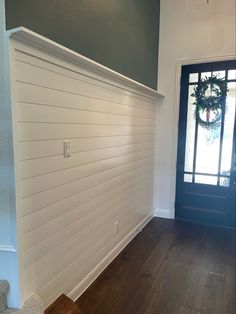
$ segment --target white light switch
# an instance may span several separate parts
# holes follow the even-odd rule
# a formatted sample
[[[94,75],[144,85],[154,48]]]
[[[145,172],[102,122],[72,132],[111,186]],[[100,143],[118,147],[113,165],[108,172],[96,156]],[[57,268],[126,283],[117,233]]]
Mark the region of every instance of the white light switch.
[[[63,142],[64,148],[64,157],[70,157],[71,156],[70,145],[70,141],[65,141]]]

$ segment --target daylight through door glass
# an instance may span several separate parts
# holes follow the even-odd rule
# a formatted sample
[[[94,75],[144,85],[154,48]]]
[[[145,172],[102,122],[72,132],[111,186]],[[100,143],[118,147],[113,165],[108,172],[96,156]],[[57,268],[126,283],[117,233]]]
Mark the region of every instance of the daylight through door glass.
[[[232,156],[233,142],[233,135],[235,119],[236,105],[236,69],[226,71],[224,70],[212,72],[192,73],[189,76],[188,99],[187,127],[186,132],[184,175],[184,182],[193,183],[216,185],[228,187],[230,182]],[[223,102],[221,111],[200,111],[196,112],[196,99],[193,95],[195,86],[199,84],[199,80],[207,79],[210,77],[216,77],[224,80],[227,84],[227,95]],[[208,119],[208,121],[217,121],[208,128],[199,122],[201,120]],[[209,94],[212,93],[212,86],[210,86]]]

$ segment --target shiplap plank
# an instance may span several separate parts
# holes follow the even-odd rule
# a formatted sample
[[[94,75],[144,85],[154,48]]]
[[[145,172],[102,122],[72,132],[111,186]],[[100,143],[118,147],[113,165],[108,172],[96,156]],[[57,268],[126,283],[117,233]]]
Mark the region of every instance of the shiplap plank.
[[[82,259],[78,256],[76,260],[71,261],[71,263],[64,268],[62,272],[57,274],[57,276],[53,278],[53,280],[47,282],[46,286],[43,287],[40,291],[47,294],[53,287],[59,287],[57,286],[63,287],[63,290],[66,291],[69,289],[69,285],[66,279],[70,273],[76,273],[77,265],[81,265],[80,274],[76,275],[79,277],[73,277],[73,282],[76,286],[76,282],[80,282],[82,277],[83,279],[89,271],[89,269],[93,269],[101,260],[105,256],[109,253],[110,247],[114,247],[118,241],[112,237],[112,231],[107,235],[105,234],[101,239],[101,243],[98,239],[98,242],[93,242],[93,244],[88,250],[86,256],[82,256]],[[138,223],[140,221],[144,218],[144,214],[139,214],[133,215],[135,208],[133,207],[131,212],[126,216],[126,222],[124,222],[124,226],[120,235],[121,240],[129,231],[131,227],[135,227]],[[141,208],[145,206],[143,202],[136,205],[137,210],[141,210]],[[92,252],[94,252],[94,259],[88,259]],[[58,292],[61,289],[56,288]]]
[[[72,139],[74,140],[71,143],[71,153],[89,151],[111,147],[116,147],[135,144],[150,143],[155,144],[155,134],[151,135],[137,135],[133,135],[115,136],[87,138]],[[19,146],[19,157],[21,161],[26,160],[47,157],[59,155],[63,155],[63,146],[61,140],[49,140],[47,141],[39,141],[25,142],[21,142]]]
[[[120,186],[118,186],[110,190],[105,191],[103,194],[97,194],[93,199],[89,199],[83,204],[78,204],[78,208],[76,210],[84,213],[84,217],[82,216],[80,220],[74,221],[69,225],[68,225],[63,228],[63,232],[53,233],[52,232],[51,236],[45,239],[41,239],[41,241],[32,247],[27,249],[24,253],[24,266],[25,268],[29,267],[38,261],[47,261],[47,254],[49,254],[49,257],[56,252],[59,252],[57,246],[55,245],[56,241],[62,245],[69,241],[73,237],[77,234],[83,232],[83,230],[87,230],[87,235],[89,235],[92,227],[96,222],[94,219],[93,224],[84,224],[83,221],[87,219],[86,214],[88,214],[93,211],[102,210],[105,215],[102,219],[106,219],[106,215],[109,211],[114,209],[118,206],[122,206],[123,202],[129,201],[128,195],[134,196],[136,200],[137,199],[135,191],[139,186],[144,187],[145,185],[149,185],[149,182],[153,183],[150,177],[147,180],[147,173],[140,176],[129,180]],[[116,214],[119,213],[121,217],[124,209],[120,211],[116,211]],[[109,195],[114,196],[110,199]],[[150,191],[154,190],[150,187]]]
[[[111,102],[114,98],[118,99],[120,103],[127,104],[135,106],[143,106],[143,100],[136,98],[134,100],[130,97],[119,92],[119,90],[114,91],[114,90],[107,88],[107,89],[82,81],[79,76],[76,78],[66,75],[61,74],[55,71],[37,66],[37,64],[32,64],[16,60],[16,77],[17,81],[33,84],[39,86],[49,87],[53,89],[62,90],[72,93],[78,93],[79,90],[81,95],[92,95],[99,99],[104,99]],[[149,110],[155,112],[156,105],[151,104],[144,110]]]
[[[33,262],[29,263],[29,266],[25,268],[25,277],[27,284],[31,281],[35,273],[41,274],[42,270],[46,270],[51,260],[58,261],[61,257],[61,249],[65,252],[64,257],[69,253],[75,249],[77,249],[81,251],[86,250],[87,245],[85,241],[78,241],[78,238],[82,239],[90,237],[93,239],[93,232],[95,228],[98,239],[102,236],[104,228],[109,228],[107,231],[111,232],[111,228],[110,223],[103,224],[103,228],[99,227],[101,226],[100,216],[99,219],[94,221],[93,227],[91,224],[85,225],[80,229],[77,229],[69,239],[69,237],[62,241],[60,246],[53,246],[49,249],[47,253],[41,254],[37,260]],[[106,202],[104,212],[109,210],[114,209],[114,211],[107,221],[112,219],[113,222],[115,218],[120,218],[118,214],[122,212],[122,207],[128,208],[124,200],[124,196],[121,194],[115,194],[113,199],[108,202]],[[145,189],[142,184],[138,186],[133,186],[129,188],[129,192],[136,191],[141,188],[143,193],[151,192],[154,187],[147,185]],[[99,210],[99,206],[105,206],[103,205],[101,205],[105,196],[103,195],[98,198],[99,204],[98,209]],[[26,256],[29,256],[28,252],[26,252]],[[116,217],[112,214],[116,213]],[[36,252],[34,247],[33,250]],[[127,203],[127,197],[126,200]]]
[[[44,174],[34,177],[22,180],[20,191],[21,198],[25,198],[29,196],[61,186],[67,184],[80,180],[84,178],[117,168],[121,169],[125,167],[133,167],[141,163],[153,161],[153,156],[150,157],[149,151],[142,151],[135,153],[131,154],[127,154],[125,159],[121,156],[111,158],[99,161],[92,162],[85,165],[79,165],[79,166],[66,169],[59,170],[55,172]]]
[[[81,218],[81,213],[77,209],[77,207],[73,209],[74,203],[71,204],[68,199],[67,203],[69,208],[67,212],[62,215],[58,216],[56,215],[53,220],[47,221],[42,225],[23,235],[23,240],[22,249],[25,250],[35,245],[44,239],[49,237],[52,234],[62,230],[65,227],[69,225],[75,221]],[[99,184],[95,187],[103,186],[107,186],[107,187],[113,183],[113,185],[118,183],[116,181],[124,182],[128,176],[123,174],[121,177],[115,178],[104,183]],[[78,201],[84,203],[89,200],[88,198],[84,199],[82,194]],[[143,172],[143,169],[136,170],[134,175]],[[89,191],[91,196],[91,191],[87,190],[84,194],[88,193]],[[149,172],[147,168],[145,168],[145,171]],[[62,209],[64,209],[65,204],[63,204]],[[90,196],[89,199],[93,199]],[[73,210],[70,210],[72,206]],[[61,209],[59,206],[58,205],[59,209]],[[92,221],[94,220],[89,220]]]
[[[69,92],[56,90],[45,87],[23,83],[21,82],[16,82],[17,97],[16,100],[20,103],[34,103],[40,105],[40,104],[55,107],[59,107],[71,109],[92,111],[93,112],[101,112],[125,116],[133,116],[146,118],[155,119],[155,113],[146,110],[142,107],[138,108],[118,103],[119,102],[115,103],[115,98],[112,103],[103,99],[98,99],[94,98],[92,94],[87,95],[83,95],[75,94]]]
[[[118,147],[114,147],[97,150],[91,152],[87,152],[73,153],[70,158],[65,158],[64,155],[47,157],[43,158],[36,159],[24,161],[21,162],[21,178],[29,178],[35,176],[53,172],[56,171],[69,168],[76,167],[79,165],[101,160],[108,159],[114,157],[123,155],[123,159],[125,160],[125,155],[140,151],[149,150],[154,149],[150,143],[145,143],[141,146],[136,144]]]
[[[131,194],[131,198],[127,198],[127,194],[124,190],[120,195],[114,194],[114,200],[111,199],[107,200],[106,205],[102,204],[102,201],[105,197],[105,195],[98,197],[98,205],[96,208],[92,207],[92,211],[90,206],[96,201],[94,200],[77,208],[79,210],[87,212],[78,220],[72,223],[69,228],[65,227],[63,230],[65,234],[65,238],[61,238],[60,245],[64,250],[65,255],[71,250],[76,247],[86,250],[86,242],[80,241],[76,243],[76,239],[83,239],[89,237],[93,237],[93,229],[91,224],[84,223],[90,218],[94,219],[94,227],[97,231],[107,227],[113,232],[114,222],[119,219],[122,219],[127,212],[130,212],[134,202],[148,201],[145,196],[153,191],[153,182],[150,181],[145,183],[141,182],[136,183],[132,187],[131,184],[127,185],[128,190]],[[38,269],[43,269],[50,259],[56,259],[60,258],[61,249],[54,245],[55,243],[55,238],[53,233],[48,239],[44,239],[33,247],[26,250],[24,257],[24,263],[25,271],[32,273]],[[153,205],[147,202],[147,206],[145,206],[147,212],[151,211]],[[134,197],[138,191],[142,197],[139,199]],[[119,229],[123,229],[121,225]],[[30,274],[28,278],[30,282]],[[96,219],[93,218],[97,215]],[[135,214],[135,207],[134,212]]]
[[[39,57],[27,54],[22,53],[17,51],[18,56],[15,59],[17,64],[23,64],[23,67],[31,67],[32,71],[41,71],[47,72],[46,76],[49,77],[52,75],[59,79],[57,86],[60,86],[60,79],[65,81],[67,80],[76,84],[76,90],[81,90],[85,92],[89,90],[89,86],[94,93],[99,96],[104,95],[104,90],[107,97],[112,96],[107,100],[111,101],[114,99],[119,97],[124,101],[128,101],[129,105],[138,106],[143,106],[143,100],[148,107],[144,109],[156,111],[156,107],[152,100],[146,95],[134,93],[130,93],[129,91],[124,88],[120,88],[112,84],[108,84],[105,82],[103,82],[98,79],[84,75],[80,72],[71,70],[67,68],[66,64],[55,64],[52,62],[46,62]],[[117,93],[119,96],[117,97]]]
[[[38,288],[42,288],[46,281],[46,277],[49,281],[57,276],[61,269],[65,269],[72,261],[77,260],[78,263],[83,266],[84,262],[88,258],[89,252],[88,252],[94,245],[98,248],[99,244],[105,247],[105,244],[103,240],[100,244],[98,239],[102,239],[105,235],[108,239],[112,238],[113,230],[113,222],[117,219],[119,219],[119,214],[114,215],[115,210],[109,212],[106,218],[106,223],[102,220],[103,216],[98,212],[98,217],[94,226],[97,231],[97,240],[95,243],[92,232],[88,233],[88,231],[84,230],[80,233],[73,237],[68,242],[64,243],[64,251],[66,252],[63,256],[57,255],[59,254],[54,251],[52,255],[49,251],[50,258],[55,260],[54,266],[51,264],[49,269],[44,267],[48,262],[46,264],[41,261],[31,266],[30,269],[26,269],[26,280],[27,284],[32,284],[31,278],[34,271],[38,275],[34,281],[38,284]],[[116,206],[116,212],[125,208],[124,213],[124,219],[121,220],[122,227],[125,227],[126,222],[126,218],[136,209],[135,207],[139,208],[139,206],[150,206],[146,203],[144,201],[140,203],[136,200],[130,200],[128,204],[126,198],[126,203],[122,202],[122,206]],[[136,191],[141,193],[144,198],[150,197],[151,193],[151,186],[147,186],[146,188],[142,188],[139,192],[138,188]],[[83,235],[86,235],[87,244],[82,241],[76,241],[76,238],[83,238]],[[116,237],[116,241],[120,239],[120,236]],[[103,225],[105,229],[101,228]]]
[[[128,164],[124,166],[118,168],[114,170],[112,169],[108,171],[103,172],[93,176],[87,177],[75,183],[78,185],[77,194],[70,196],[72,197],[67,198],[41,209],[37,211],[32,211],[32,214],[25,216],[23,221],[22,228],[22,232],[25,233],[51,220],[55,217],[58,217],[68,212],[72,209],[77,207],[78,205],[87,201],[87,198],[82,197],[87,194],[87,190],[95,185],[101,184],[108,181],[112,178],[113,180],[116,176],[120,176],[124,174],[128,171],[136,168],[142,169],[146,171],[150,170],[154,160],[149,160],[137,162],[132,166]],[[92,192],[90,196],[92,199]],[[84,194],[80,193],[84,191]],[[112,191],[109,192],[112,194]]]
[[[69,63],[65,60],[60,60],[55,57],[54,61],[50,56],[50,55],[44,52],[35,51],[33,47],[30,48],[31,52],[29,53],[24,51],[24,47],[23,49],[15,50],[15,60],[41,68],[45,70],[49,70],[53,72],[57,73],[61,75],[80,80],[90,85],[94,85],[95,87],[105,89],[106,93],[110,90],[116,93],[118,92],[123,95],[128,95],[135,105],[135,107],[140,99],[142,102],[141,106],[143,106],[143,102],[156,110],[156,102],[152,95],[146,95],[137,91],[130,93],[130,90],[125,88],[125,86],[114,86],[113,82],[105,81],[102,77],[95,75],[91,76],[90,73],[87,73],[75,66],[71,63]]]
[[[78,125],[70,124],[72,125],[63,124],[37,123],[19,123],[19,129],[18,140],[21,141],[46,140],[51,139],[65,139],[86,137],[105,136],[112,136],[132,134],[143,134],[141,135],[154,134],[155,132],[155,127],[147,125],[145,126],[127,126],[105,125]]]
[[[65,253],[62,258],[58,252],[54,251],[52,255],[50,251],[45,257],[49,260],[54,258],[55,264],[55,268],[57,269],[57,273],[53,272],[51,264],[47,275],[48,277],[48,281],[53,278],[55,274],[56,277],[61,269],[65,269],[73,260],[71,257],[75,259],[83,268],[84,259],[88,258],[90,249],[95,245],[99,245],[98,240],[102,238],[106,237],[106,243],[101,243],[104,248],[111,238],[116,241],[120,241],[123,231],[131,219],[132,219],[137,206],[138,209],[145,208],[151,205],[142,201],[139,202],[136,200],[133,201],[132,205],[128,205],[127,201],[122,203],[125,208],[123,218],[120,222],[122,225],[121,229],[122,231],[114,237],[113,231],[113,227],[115,219],[119,219],[119,215],[115,214],[114,218],[111,216],[112,212],[107,214],[106,221],[104,221],[104,216],[99,217],[97,223],[97,220],[95,226],[97,229],[97,240],[95,242],[91,231],[90,234],[83,229],[81,233],[77,234],[77,239],[80,239],[83,234],[85,234],[88,241],[88,245],[86,246],[84,241],[80,241],[76,243],[73,237],[69,239],[68,244],[64,246],[66,249]],[[42,268],[45,263],[40,260],[39,260],[28,268],[25,269],[26,277],[26,283],[31,285],[32,281],[32,275],[35,271],[37,273],[36,280],[40,277],[40,273],[46,268]],[[143,198],[149,198],[151,194],[151,190],[148,191],[148,187],[141,191]],[[135,216],[143,219],[146,215],[150,214],[150,210],[147,210],[146,213],[140,211]],[[45,285],[46,280],[39,282],[41,286]],[[115,208],[121,210],[123,210],[119,206]],[[50,268],[53,273],[53,276],[51,275]],[[100,229],[103,229],[104,224],[104,232]],[[48,260],[46,263],[48,265]]]
[[[141,118],[128,116],[123,116],[115,115],[107,113],[91,112],[65,108],[61,108],[49,106],[36,105],[32,104],[21,103],[19,106],[19,115],[18,120],[21,122],[39,122],[46,123],[81,124],[85,124],[120,125],[130,125],[128,126],[137,125],[144,126],[148,125],[151,126],[155,126],[155,120]]]
[[[75,181],[67,184],[66,186],[64,185],[56,187],[56,188],[41,192],[25,198],[20,200],[20,203],[22,207],[22,216],[27,215],[42,208],[53,204],[59,201],[67,198],[77,194],[78,192],[78,182]],[[118,184],[122,184],[124,179],[124,178],[120,177],[115,179],[116,181],[107,182],[107,186],[106,184],[104,189],[104,186],[96,185],[95,181],[92,191],[85,189],[84,195],[85,194],[84,198],[90,198],[94,195],[96,195],[100,193],[104,193],[104,190],[108,189],[109,190]],[[127,173],[127,177],[131,178],[135,178],[135,175],[132,170]],[[141,169],[136,169],[137,171]],[[128,178],[125,179],[128,180]]]

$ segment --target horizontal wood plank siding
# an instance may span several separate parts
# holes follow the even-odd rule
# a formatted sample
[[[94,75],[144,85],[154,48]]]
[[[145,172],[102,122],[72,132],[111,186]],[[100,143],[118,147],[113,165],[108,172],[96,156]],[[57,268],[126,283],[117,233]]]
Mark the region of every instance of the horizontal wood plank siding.
[[[138,93],[131,89],[103,81],[92,75],[85,75],[79,66],[52,55],[48,52],[16,40],[12,40],[12,82],[14,93],[13,113],[16,174],[16,181],[18,190],[16,203],[20,221],[20,253],[23,283],[23,299],[27,298],[34,292],[40,294],[45,304],[49,304],[61,293],[69,294],[127,235],[131,230],[152,213],[154,209],[154,181],[156,126],[156,100],[142,92]],[[71,157],[65,158],[63,152],[63,140],[69,140],[71,147]],[[114,235],[114,224],[119,221],[118,233]]]

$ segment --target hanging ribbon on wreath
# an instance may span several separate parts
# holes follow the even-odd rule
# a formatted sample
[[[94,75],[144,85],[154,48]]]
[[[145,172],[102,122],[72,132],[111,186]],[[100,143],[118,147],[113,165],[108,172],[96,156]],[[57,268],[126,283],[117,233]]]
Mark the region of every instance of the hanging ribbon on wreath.
[[[197,86],[194,88],[194,92],[190,95],[195,98],[195,102],[192,104],[196,106],[195,114],[196,119],[201,126],[208,129],[212,128],[216,128],[220,127],[222,114],[223,106],[225,106],[225,98],[228,90],[227,88],[227,84],[224,78],[218,78],[217,76],[213,76],[208,78],[207,77],[199,82]]]

